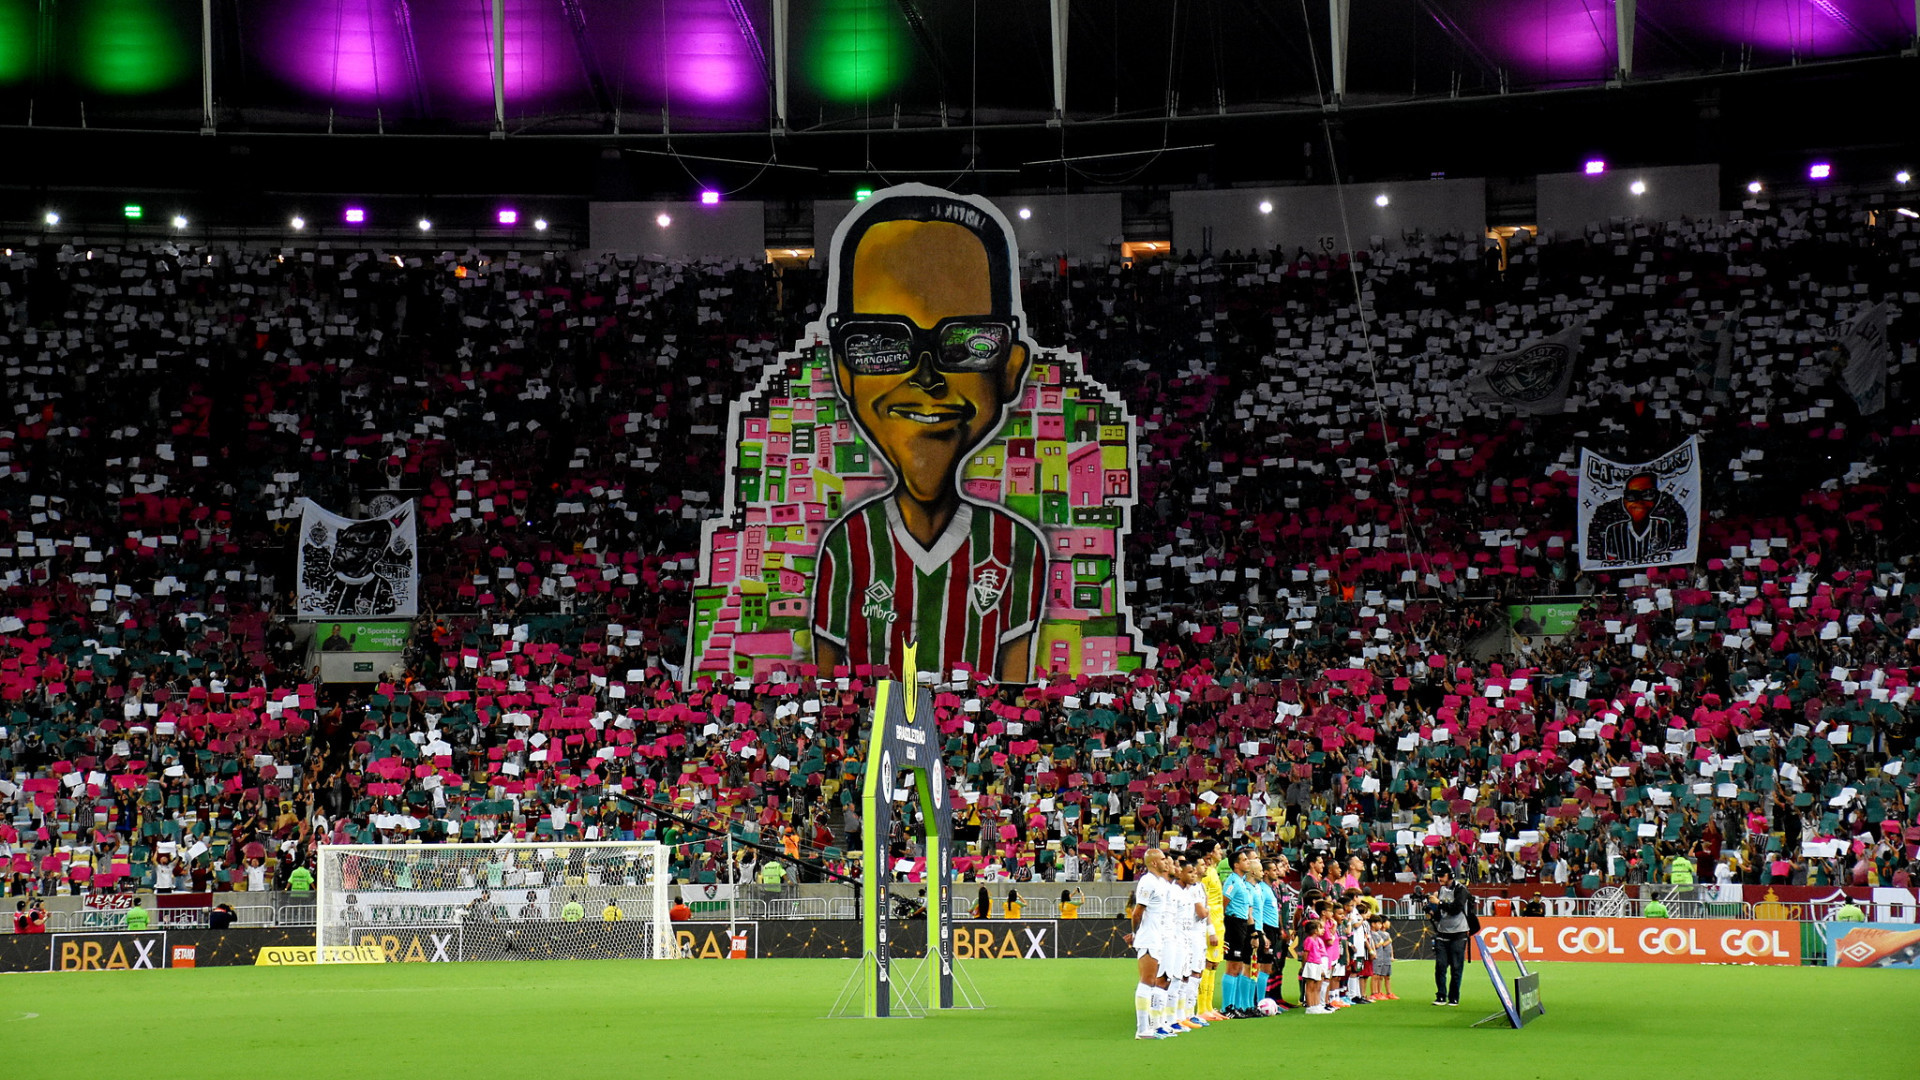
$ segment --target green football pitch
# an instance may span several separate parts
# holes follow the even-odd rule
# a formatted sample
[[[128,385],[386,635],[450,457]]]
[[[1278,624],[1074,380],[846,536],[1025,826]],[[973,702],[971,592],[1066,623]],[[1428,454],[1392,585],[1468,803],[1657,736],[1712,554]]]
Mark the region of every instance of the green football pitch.
[[[1132,1040],[1133,963],[1119,960],[977,961],[966,966],[988,1009],[884,1021],[823,1019],[852,968],[852,960],[755,960],[735,962],[593,961],[211,969],[0,976],[0,1066],[7,1077],[530,1077],[869,1077],[1189,1077],[1193,1068],[1244,1076],[1621,1078],[1912,1077],[1920,1074],[1920,971],[1576,964],[1541,965],[1545,1015],[1520,1031],[1469,1026],[1498,1007],[1483,971],[1470,966],[1460,1008],[1432,1007],[1429,965],[1402,961],[1394,984],[1403,999],[1310,1018],[1294,1011],[1275,1018],[1229,1022],[1160,1043]]]

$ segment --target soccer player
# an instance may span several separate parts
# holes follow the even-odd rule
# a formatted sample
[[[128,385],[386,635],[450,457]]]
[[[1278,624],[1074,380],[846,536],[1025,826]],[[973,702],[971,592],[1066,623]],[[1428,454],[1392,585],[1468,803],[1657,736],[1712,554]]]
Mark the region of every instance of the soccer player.
[[[1201,997],[1201,1018],[1211,1021],[1225,1019],[1221,1012],[1219,995],[1224,933],[1224,896],[1217,870],[1224,853],[1224,846],[1218,841],[1210,841],[1203,850],[1201,882],[1208,910],[1209,922]]]
[[[897,664],[907,641],[920,642],[920,659],[929,670],[945,670],[963,661],[1007,684],[1030,681],[1046,585],[1047,547],[1034,525],[996,506],[962,497],[958,472],[970,453],[996,432],[1025,382],[1033,349],[1022,330],[1014,249],[1004,220],[988,202],[909,185],[870,199],[836,233],[826,318],[836,385],[849,417],[888,464],[896,483],[887,493],[854,506],[829,528],[818,554],[811,625],[815,660],[824,671],[845,664]]]
[[[1296,921],[1299,898],[1285,879],[1290,865],[1284,855],[1280,855],[1265,861],[1266,881],[1275,899],[1277,924],[1271,931],[1272,939],[1269,943],[1272,957],[1271,969],[1267,979],[1267,994],[1283,1009],[1288,1007],[1284,999],[1284,966],[1288,951],[1290,932]]]
[[[1139,980],[1135,991],[1136,1039],[1163,1039],[1179,1034],[1181,1029],[1171,1027],[1171,1015],[1167,1005],[1168,979],[1162,961],[1170,958],[1169,917],[1177,900],[1168,859],[1159,848],[1146,851],[1143,872],[1137,883],[1129,910],[1132,930],[1126,937],[1136,952]]]
[[[1179,976],[1174,984],[1177,1023],[1190,1030],[1209,1026],[1209,1022],[1199,1015],[1198,1005],[1200,974],[1204,969],[1208,930],[1208,917],[1204,890],[1199,881],[1201,865],[1189,854],[1183,854],[1178,863],[1178,873],[1181,886],[1181,901],[1176,917],[1182,942],[1178,966]]]

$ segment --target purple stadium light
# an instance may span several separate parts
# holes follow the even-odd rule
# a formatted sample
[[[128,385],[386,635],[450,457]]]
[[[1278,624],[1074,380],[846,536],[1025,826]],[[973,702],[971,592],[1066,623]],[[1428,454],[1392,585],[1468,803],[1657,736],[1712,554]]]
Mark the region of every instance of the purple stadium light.
[[[1832,173],[1832,167],[1830,163],[1824,162],[1816,162],[1809,165],[1808,178],[1813,181],[1823,181],[1829,179]]]
[[[1606,161],[1599,159],[1593,159],[1585,162],[1584,170],[1586,175],[1593,176],[1602,175],[1606,170]]]
[[[636,3],[591,3],[595,38],[603,66],[624,72],[626,86],[656,103],[670,102],[676,129],[684,122],[699,128],[765,116],[766,96],[759,63],[736,21],[737,4],[724,0],[672,0],[664,23],[656,6]]]
[[[513,209],[500,209],[497,214],[497,220],[500,225],[507,226],[512,226],[517,224],[518,216],[517,211]]]
[[[1911,11],[1902,12],[1901,4],[1875,4],[1867,0],[1812,0],[1806,5],[1713,3],[1675,6],[1687,13],[1682,24],[1706,18],[1723,42],[1745,44],[1753,49],[1755,57],[1769,62],[1790,56],[1806,59],[1829,59],[1871,51],[1884,42],[1905,42],[1912,36]]]
[[[730,5],[718,0],[695,0],[677,5],[666,35],[666,75],[672,97],[703,106],[738,104],[744,96],[757,90],[750,82],[751,56],[744,47],[744,41]]]
[[[1449,4],[1465,37],[1483,45],[1496,64],[1509,70],[1520,84],[1590,84],[1606,79],[1616,66],[1614,29],[1611,16],[1593,17],[1593,5],[1582,0],[1531,0],[1526,4]]]
[[[346,223],[356,225],[365,223],[366,215],[364,209],[357,207],[347,207],[344,212],[344,219]]]
[[[717,205],[721,202],[721,193],[715,190],[703,190],[700,194],[700,201],[702,205],[710,206]]]
[[[403,29],[386,0],[286,0],[261,6],[262,37],[271,70],[297,88],[332,102],[372,106],[386,100],[404,100],[409,92]]]

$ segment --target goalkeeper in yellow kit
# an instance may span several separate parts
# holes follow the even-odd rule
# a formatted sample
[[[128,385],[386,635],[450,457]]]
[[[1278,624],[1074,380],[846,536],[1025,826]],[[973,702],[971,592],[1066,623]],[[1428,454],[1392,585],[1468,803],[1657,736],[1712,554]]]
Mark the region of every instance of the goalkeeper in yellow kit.
[[[1211,841],[1202,849],[1200,863],[1200,881],[1205,893],[1209,924],[1209,933],[1198,1006],[1200,1018],[1210,1021],[1225,1019],[1219,1010],[1219,966],[1223,959],[1225,906],[1222,887],[1216,869],[1224,855],[1224,847],[1217,841]]]

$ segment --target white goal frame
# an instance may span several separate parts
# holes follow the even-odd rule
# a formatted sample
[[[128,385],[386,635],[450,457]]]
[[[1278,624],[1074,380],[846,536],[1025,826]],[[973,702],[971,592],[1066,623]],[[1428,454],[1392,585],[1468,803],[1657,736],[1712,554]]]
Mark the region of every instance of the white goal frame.
[[[435,960],[528,959],[579,955],[669,959],[680,954],[669,914],[672,891],[667,847],[656,841],[556,841],[387,845],[320,845],[317,849],[315,935],[317,964],[345,958],[339,947],[387,940],[420,941],[423,933],[435,944]],[[492,914],[468,918],[481,891],[490,889]],[[567,899],[575,897],[585,913],[578,922],[565,922],[562,913]],[[489,886],[484,871],[488,863],[509,865],[500,885]],[[602,922],[602,911],[608,900],[618,903],[625,917],[620,922]],[[619,945],[593,935],[595,931],[618,930]],[[603,880],[605,866],[620,866],[616,882]],[[570,941],[586,947],[584,951],[566,952]],[[408,893],[419,893],[419,903],[405,903]],[[437,864],[451,864],[452,881]],[[406,867],[406,879],[396,880],[399,866]],[[516,948],[530,942],[539,948]]]

